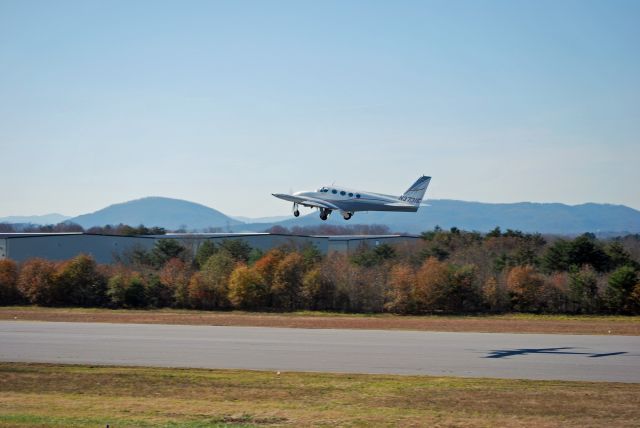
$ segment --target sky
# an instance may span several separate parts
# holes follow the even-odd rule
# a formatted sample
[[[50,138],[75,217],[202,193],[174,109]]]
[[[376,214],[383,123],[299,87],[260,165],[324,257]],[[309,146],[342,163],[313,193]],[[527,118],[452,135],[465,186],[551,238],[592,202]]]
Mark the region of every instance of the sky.
[[[166,196],[201,203],[231,215],[255,217],[290,214],[290,204],[272,197],[271,193],[316,189],[331,183],[389,194],[401,194],[422,174],[433,176],[427,198],[501,202],[621,203],[640,210],[640,1],[476,1],[139,1],[0,1],[0,216],[57,213],[73,216],[97,210],[111,204],[147,196]]]

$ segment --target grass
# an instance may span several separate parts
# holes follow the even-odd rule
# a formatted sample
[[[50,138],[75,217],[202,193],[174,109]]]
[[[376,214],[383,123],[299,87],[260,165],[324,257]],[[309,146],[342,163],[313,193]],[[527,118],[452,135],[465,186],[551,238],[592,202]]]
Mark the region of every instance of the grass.
[[[137,310],[113,310],[98,308],[46,308],[31,306],[17,306],[13,307],[0,307],[0,320],[72,321],[79,322],[144,323],[199,325],[256,326],[273,327],[383,329],[438,331],[493,332],[543,333],[622,335],[640,335],[640,316],[564,315],[512,314],[496,315],[444,315],[402,316],[387,314],[348,314],[305,311],[286,313],[264,313],[233,311],[204,311],[171,309]]]
[[[458,426],[463,427],[516,426],[565,427],[636,426],[640,418],[640,384],[539,381],[408,376],[261,372],[255,371],[116,367],[70,366],[35,364],[1,363],[0,368],[0,425],[7,427],[94,427],[109,424],[113,427],[194,427],[313,426]]]

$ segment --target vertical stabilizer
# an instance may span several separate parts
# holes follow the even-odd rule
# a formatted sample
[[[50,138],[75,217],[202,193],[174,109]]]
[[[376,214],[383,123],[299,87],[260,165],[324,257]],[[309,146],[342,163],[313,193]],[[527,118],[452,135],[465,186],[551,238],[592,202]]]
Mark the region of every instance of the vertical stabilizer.
[[[419,206],[424,196],[431,179],[431,177],[427,176],[422,176],[401,196],[398,198],[403,201],[414,205]]]

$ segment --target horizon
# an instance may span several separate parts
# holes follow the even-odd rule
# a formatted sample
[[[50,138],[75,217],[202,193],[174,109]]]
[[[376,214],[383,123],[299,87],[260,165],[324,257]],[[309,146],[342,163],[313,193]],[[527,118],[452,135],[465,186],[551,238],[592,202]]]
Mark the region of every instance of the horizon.
[[[446,3],[405,1],[390,3],[355,0],[304,4],[292,1],[273,3],[192,0],[184,3],[66,0],[53,3],[29,1],[0,2],[0,148],[3,158],[0,217],[44,215],[57,212],[73,217],[152,194],[199,203],[230,215],[256,218],[288,215],[291,205],[272,197],[271,193],[317,188],[334,180],[353,188],[400,195],[421,173],[434,177],[425,198],[505,204],[522,202],[567,204],[604,203],[640,210],[640,193],[632,185],[639,183],[640,89],[640,2],[534,1],[513,3],[499,1]]]
[[[52,212],[41,214],[27,214],[0,216],[0,219],[12,217],[41,217],[57,215],[67,217],[66,221],[83,215],[92,214],[115,205],[120,205],[151,198],[167,199],[192,203],[213,209],[233,219],[243,218],[252,219],[259,219],[273,217],[282,217],[287,218],[291,217],[291,213],[279,215],[265,216],[257,216],[253,217],[245,215],[237,215],[229,213],[215,207],[198,202],[184,199],[161,196],[153,195],[155,196],[148,196],[115,203],[107,205],[94,211],[86,212],[74,215],[70,215],[58,212]],[[446,201],[492,205],[508,205],[525,204],[548,205],[561,205],[570,207],[574,207],[588,205],[602,205],[628,208],[640,212],[638,209],[622,204],[588,202],[573,204],[569,204],[561,202],[543,202],[527,201],[505,202],[492,202],[443,198],[430,198],[425,201]],[[315,213],[312,209],[307,212],[303,213],[302,216]],[[429,209],[428,204],[421,209]]]

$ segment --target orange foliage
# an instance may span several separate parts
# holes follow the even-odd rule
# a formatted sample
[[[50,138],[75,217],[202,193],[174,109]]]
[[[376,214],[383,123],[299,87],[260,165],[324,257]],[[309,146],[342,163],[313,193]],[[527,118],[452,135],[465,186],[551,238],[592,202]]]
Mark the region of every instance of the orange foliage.
[[[538,310],[538,296],[544,284],[544,280],[541,275],[537,273],[534,267],[528,265],[526,266],[516,266],[509,271],[507,278],[507,287],[513,298],[515,309],[525,311]]]
[[[269,251],[263,256],[254,264],[254,268],[258,274],[262,277],[264,282],[270,287],[272,286],[275,274],[278,264],[282,261],[286,254],[280,250],[276,248]]]
[[[185,262],[178,258],[173,258],[165,263],[159,274],[159,277],[162,284],[171,290],[177,306],[182,307],[186,307],[188,304],[189,292],[189,284],[191,277],[191,271]]]
[[[293,310],[299,307],[301,298],[300,293],[303,276],[305,272],[305,265],[303,257],[298,253],[289,253],[277,264],[271,288],[274,305],[279,308],[287,310]]]
[[[27,261],[22,265],[18,280],[18,288],[22,294],[28,299],[30,303],[42,305],[50,305],[56,303],[55,275],[56,271],[56,267],[55,263],[43,259],[35,258]]]
[[[430,257],[425,261],[416,274],[415,291],[415,297],[417,306],[419,310],[428,311],[432,311],[438,309],[438,304],[445,298],[447,291],[449,277],[447,264],[440,261],[434,257]]]
[[[384,306],[386,311],[403,314],[410,313],[415,311],[414,287],[415,279],[415,273],[411,266],[407,264],[400,264],[393,266],[390,273],[388,296],[389,301]]]

